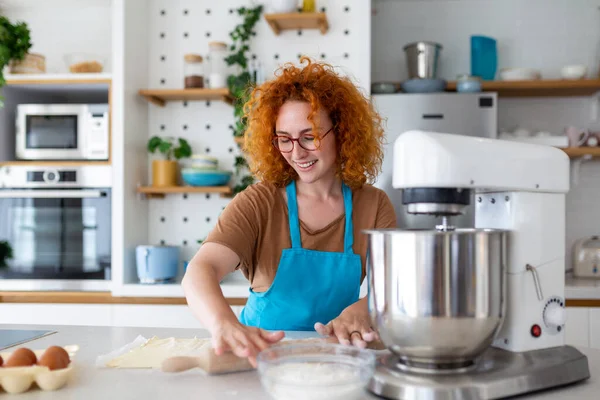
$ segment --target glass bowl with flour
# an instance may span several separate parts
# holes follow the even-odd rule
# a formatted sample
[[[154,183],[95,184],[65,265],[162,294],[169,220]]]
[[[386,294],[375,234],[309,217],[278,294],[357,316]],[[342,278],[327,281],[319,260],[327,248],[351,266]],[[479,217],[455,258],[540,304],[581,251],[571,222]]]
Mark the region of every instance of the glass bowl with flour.
[[[262,385],[269,394],[276,400],[351,400],[364,398],[366,385],[373,375],[375,366],[375,355],[372,351],[344,345],[323,343],[323,344],[292,344],[272,347],[261,352],[257,358],[258,370]]]

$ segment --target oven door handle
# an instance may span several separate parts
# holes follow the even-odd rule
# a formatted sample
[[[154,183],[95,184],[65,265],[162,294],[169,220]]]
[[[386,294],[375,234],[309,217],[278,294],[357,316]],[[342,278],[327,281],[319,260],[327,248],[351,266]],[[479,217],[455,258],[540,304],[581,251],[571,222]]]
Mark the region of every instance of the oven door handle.
[[[99,190],[0,190],[0,198],[98,198],[106,196],[106,192]]]

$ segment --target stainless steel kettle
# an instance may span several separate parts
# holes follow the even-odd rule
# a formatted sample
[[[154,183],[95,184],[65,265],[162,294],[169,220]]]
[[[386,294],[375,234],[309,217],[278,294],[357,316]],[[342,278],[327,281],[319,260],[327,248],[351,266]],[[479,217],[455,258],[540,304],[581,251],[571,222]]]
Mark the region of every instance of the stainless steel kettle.
[[[600,236],[594,236],[584,237],[577,240],[573,247],[573,275],[578,278],[600,278]]]

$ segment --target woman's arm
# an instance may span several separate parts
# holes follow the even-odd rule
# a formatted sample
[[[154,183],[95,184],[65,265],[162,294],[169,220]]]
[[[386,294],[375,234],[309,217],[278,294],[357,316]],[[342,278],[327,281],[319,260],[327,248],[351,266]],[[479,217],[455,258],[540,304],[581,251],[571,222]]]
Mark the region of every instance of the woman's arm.
[[[204,244],[189,263],[182,284],[188,304],[194,314],[207,328],[211,333],[215,352],[218,356],[226,351],[231,351],[239,357],[248,357],[252,365],[256,366],[255,356],[262,350],[283,338],[284,332],[276,332],[270,333],[261,329],[245,326],[239,322],[221,291],[220,282],[223,277],[234,271],[239,262],[239,258],[234,251],[223,245],[209,242]]]
[[[212,332],[217,322],[226,319],[237,319],[221,290],[220,282],[226,275],[234,271],[240,260],[236,253],[224,245],[209,242],[201,246],[199,250],[189,263],[182,284],[188,305],[197,319]]]

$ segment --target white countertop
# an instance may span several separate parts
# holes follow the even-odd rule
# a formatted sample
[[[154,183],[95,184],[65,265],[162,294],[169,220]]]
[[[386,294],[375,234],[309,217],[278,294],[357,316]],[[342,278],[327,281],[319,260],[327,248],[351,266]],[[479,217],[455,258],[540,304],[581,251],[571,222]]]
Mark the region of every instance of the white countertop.
[[[28,392],[13,397],[20,400],[45,399],[103,400],[110,399],[172,399],[265,400],[269,398],[259,382],[258,375],[256,371],[218,376],[207,376],[198,370],[193,370],[178,374],[166,374],[156,370],[124,370],[102,369],[95,366],[96,356],[105,354],[133,341],[139,335],[165,337],[208,337],[207,331],[189,329],[96,327],[17,325],[0,325],[4,329],[49,329],[58,331],[57,333],[22,345],[34,349],[45,348],[51,345],[62,345],[76,344],[81,347],[73,361],[77,369],[73,380],[66,386],[55,392],[44,392],[36,388]],[[573,399],[597,399],[600,392],[600,350],[578,348],[588,357],[591,376],[586,382],[529,396],[521,397],[529,399],[562,400]],[[364,400],[378,398],[365,392]]]

